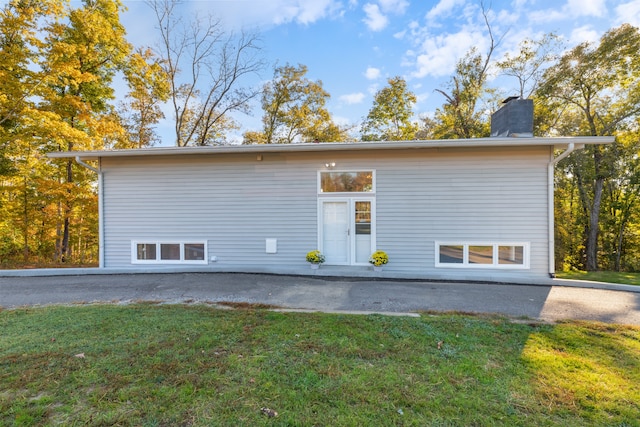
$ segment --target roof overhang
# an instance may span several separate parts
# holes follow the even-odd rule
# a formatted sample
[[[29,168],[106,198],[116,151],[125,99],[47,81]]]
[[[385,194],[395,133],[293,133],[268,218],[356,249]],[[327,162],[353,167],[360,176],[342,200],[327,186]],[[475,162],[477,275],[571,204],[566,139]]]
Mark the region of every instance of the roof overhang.
[[[51,158],[78,158],[84,160],[96,160],[109,157],[136,157],[184,155],[262,153],[294,153],[317,152],[356,151],[368,150],[372,151],[385,150],[405,150],[439,148],[526,147],[537,146],[550,146],[560,149],[565,148],[572,144],[578,145],[595,144],[609,144],[614,142],[615,137],[611,136],[596,137],[592,136],[574,137],[541,138],[535,137],[518,138],[506,137],[415,141],[327,143],[269,144],[243,145],[231,145],[196,147],[156,147],[137,149],[85,151],[52,152],[47,154]]]

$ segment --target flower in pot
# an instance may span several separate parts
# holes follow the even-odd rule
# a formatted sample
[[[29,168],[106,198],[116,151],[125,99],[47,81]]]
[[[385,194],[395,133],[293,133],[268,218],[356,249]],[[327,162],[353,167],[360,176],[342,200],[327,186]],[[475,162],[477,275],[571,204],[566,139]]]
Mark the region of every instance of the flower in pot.
[[[376,250],[371,256],[369,260],[369,261],[374,267],[374,269],[381,269],[383,265],[388,263],[389,259],[387,253],[381,250]]]
[[[308,252],[306,256],[306,261],[312,264],[312,268],[316,268],[321,264],[325,262],[325,258],[323,254],[318,250],[315,250]]]

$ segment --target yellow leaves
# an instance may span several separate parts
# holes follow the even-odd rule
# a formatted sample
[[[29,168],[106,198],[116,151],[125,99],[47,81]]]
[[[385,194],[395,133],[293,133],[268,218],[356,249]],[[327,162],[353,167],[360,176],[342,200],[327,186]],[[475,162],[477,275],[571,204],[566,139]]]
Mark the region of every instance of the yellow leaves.
[[[412,92],[408,90],[406,82],[403,78],[399,77],[388,78],[388,85],[376,93],[373,106],[370,110],[362,126],[363,140],[405,140],[414,139],[415,132],[417,131],[417,126],[410,121],[413,114],[412,108],[416,101],[416,95]]]
[[[296,67],[287,65],[276,69],[274,80],[265,86],[262,102],[262,106],[265,113],[263,118],[264,128],[267,143],[279,142],[286,143],[291,143],[302,137],[310,139],[319,138],[325,140],[324,135],[317,135],[315,130],[333,126],[330,114],[326,109],[325,104],[330,95],[323,89],[321,81],[312,81],[306,78],[307,67],[303,64]]]
[[[0,229],[14,229],[17,240],[33,248],[56,248],[63,251],[59,239],[63,233],[69,235],[69,242],[74,242],[74,232],[83,239],[95,240],[95,224],[97,220],[95,175],[64,160],[49,160],[45,154],[51,151],[100,149],[126,139],[123,127],[109,104],[113,98],[112,79],[118,69],[122,69],[131,49],[117,15],[123,7],[121,1],[99,0],[73,3],[63,0],[21,0],[11,2],[0,10],[0,31],[4,42],[0,48],[0,124],[0,146],[2,157],[9,159],[13,166],[10,175],[4,176],[1,183],[5,189],[10,188],[9,197],[2,200],[3,213],[0,217]]]

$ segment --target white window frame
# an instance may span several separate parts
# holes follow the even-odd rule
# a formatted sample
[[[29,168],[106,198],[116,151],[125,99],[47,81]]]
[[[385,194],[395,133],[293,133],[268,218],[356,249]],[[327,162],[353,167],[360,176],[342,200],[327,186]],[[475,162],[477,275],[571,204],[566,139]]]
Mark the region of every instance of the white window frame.
[[[326,170],[318,170],[317,181],[317,191],[318,195],[330,197],[338,195],[366,195],[370,196],[375,195],[376,191],[376,169],[350,169],[336,170],[328,169]],[[321,177],[323,173],[362,173],[360,172],[368,173],[372,173],[372,187],[371,191],[359,192],[322,192],[322,179]]]
[[[530,244],[527,242],[518,242],[472,241],[463,242],[459,241],[435,241],[435,267],[440,268],[495,269],[530,269]],[[499,246],[514,246],[523,248],[523,264],[499,264]],[[491,246],[493,249],[492,264],[469,263],[469,248],[474,246]],[[463,263],[446,263],[440,262],[440,246],[463,246]]]
[[[208,247],[207,242],[199,239],[168,240],[148,239],[137,239],[131,241],[131,263],[134,264],[208,264]],[[180,259],[172,260],[165,260],[161,259],[161,244],[180,244]],[[185,244],[199,244],[204,245],[204,255],[203,260],[189,260],[185,259]],[[137,259],[137,245],[140,244],[156,245],[156,259]]]

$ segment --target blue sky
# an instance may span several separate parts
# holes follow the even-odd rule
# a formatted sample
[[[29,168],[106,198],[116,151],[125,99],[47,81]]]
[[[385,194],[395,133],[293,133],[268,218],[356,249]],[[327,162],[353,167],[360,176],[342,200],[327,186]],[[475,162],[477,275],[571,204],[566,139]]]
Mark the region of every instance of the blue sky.
[[[484,54],[489,46],[488,36],[478,0],[214,0],[208,1],[184,0],[184,13],[214,14],[231,30],[257,29],[262,38],[264,58],[270,66],[261,74],[245,84],[260,85],[272,77],[274,65],[303,64],[308,67],[308,78],[322,81],[325,90],[332,95],[327,106],[335,121],[341,124],[358,124],[371,108],[375,92],[386,84],[386,79],[398,75],[406,78],[409,88],[419,97],[413,111],[418,115],[430,114],[444,103],[444,97],[434,90],[441,88],[453,73],[456,62],[474,45]],[[506,52],[514,51],[523,38],[535,38],[552,31],[563,37],[570,47],[584,41],[597,41],[605,31],[626,22],[640,27],[640,0],[484,0],[494,33],[499,36],[505,35],[493,58],[498,59]],[[127,29],[129,41],[136,46],[153,46],[157,35],[153,13],[143,0],[122,0],[129,10],[121,15],[121,20]],[[257,102],[252,114],[235,116],[242,127],[238,134],[248,130],[259,130],[262,112]],[[500,86],[509,93],[509,82],[501,81]],[[169,132],[164,145],[170,145],[173,137]],[[160,128],[163,135],[169,127],[165,125]]]

